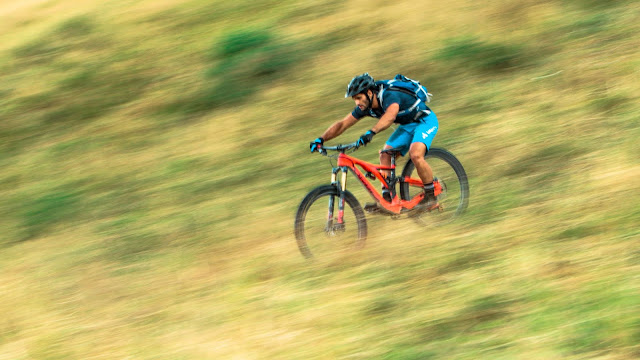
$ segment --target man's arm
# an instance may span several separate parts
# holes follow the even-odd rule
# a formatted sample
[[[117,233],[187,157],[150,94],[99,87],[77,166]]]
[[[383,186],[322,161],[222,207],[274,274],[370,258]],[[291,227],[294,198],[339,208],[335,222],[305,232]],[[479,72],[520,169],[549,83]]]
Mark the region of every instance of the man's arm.
[[[393,122],[394,122],[399,111],[399,103],[393,103],[389,105],[389,106],[376,124],[370,129],[376,134],[390,127]]]
[[[321,137],[325,142],[336,137],[343,133],[346,130],[355,124],[360,119],[356,119],[350,112],[344,119],[335,123],[326,130]]]

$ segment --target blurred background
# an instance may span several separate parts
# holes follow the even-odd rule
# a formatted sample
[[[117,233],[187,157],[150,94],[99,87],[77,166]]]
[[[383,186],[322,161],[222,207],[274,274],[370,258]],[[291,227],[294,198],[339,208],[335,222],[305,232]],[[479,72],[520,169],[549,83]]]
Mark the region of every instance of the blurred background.
[[[442,359],[627,359],[640,357],[640,143],[640,51],[640,3],[635,1],[556,0],[348,1],[285,0],[141,1],[0,0],[0,293],[0,359]],[[417,227],[412,221],[370,217],[368,245],[363,251],[306,262],[299,253],[292,233],[296,207],[309,190],[330,180],[328,159],[309,153],[308,143],[353,109],[353,102],[343,97],[349,79],[364,72],[385,80],[399,73],[421,81],[435,95],[431,105],[441,123],[434,145],[452,151],[467,169],[472,199],[465,217],[438,228]],[[355,155],[375,163],[391,128]],[[376,121],[366,118],[330,144],[354,141]],[[370,200],[354,179],[349,184],[362,203]]]

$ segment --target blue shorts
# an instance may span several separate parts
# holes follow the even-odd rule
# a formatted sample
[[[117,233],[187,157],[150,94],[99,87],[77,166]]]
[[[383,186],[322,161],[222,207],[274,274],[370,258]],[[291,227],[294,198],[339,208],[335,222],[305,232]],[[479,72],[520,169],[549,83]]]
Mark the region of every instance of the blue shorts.
[[[438,130],[438,119],[433,111],[429,115],[422,118],[417,122],[401,125],[396,129],[385,144],[393,148],[398,148],[402,149],[402,156],[406,155],[409,150],[410,145],[415,142],[419,142],[425,144],[428,150]]]

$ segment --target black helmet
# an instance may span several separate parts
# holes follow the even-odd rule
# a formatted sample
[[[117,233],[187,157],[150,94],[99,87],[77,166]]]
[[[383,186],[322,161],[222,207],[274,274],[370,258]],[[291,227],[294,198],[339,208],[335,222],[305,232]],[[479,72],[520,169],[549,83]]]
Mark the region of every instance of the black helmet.
[[[375,84],[374,80],[368,73],[364,73],[364,74],[356,76],[352,79],[348,86],[345,94],[345,98],[350,97],[362,93],[366,93],[367,90],[375,88]]]

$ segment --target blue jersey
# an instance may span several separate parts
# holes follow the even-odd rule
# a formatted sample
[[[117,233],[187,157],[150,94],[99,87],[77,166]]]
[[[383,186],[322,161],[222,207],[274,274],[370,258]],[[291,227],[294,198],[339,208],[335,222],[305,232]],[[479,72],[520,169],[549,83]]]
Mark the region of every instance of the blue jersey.
[[[391,104],[398,103],[400,111],[410,108],[416,101],[416,97],[412,95],[399,91],[391,90],[383,91],[383,99],[378,98],[378,102],[382,104],[382,107],[378,109],[369,109],[368,111],[364,111],[356,106],[352,112],[352,115],[357,119],[361,119],[362,117],[369,116],[376,118],[380,118],[386,111]],[[419,116],[417,120],[415,117],[416,112],[402,116],[396,117],[394,123],[403,124],[407,124],[418,121],[423,115],[428,115],[431,111],[422,101],[418,106],[417,111],[425,110],[428,112],[421,116]],[[379,96],[377,92],[375,96]]]

